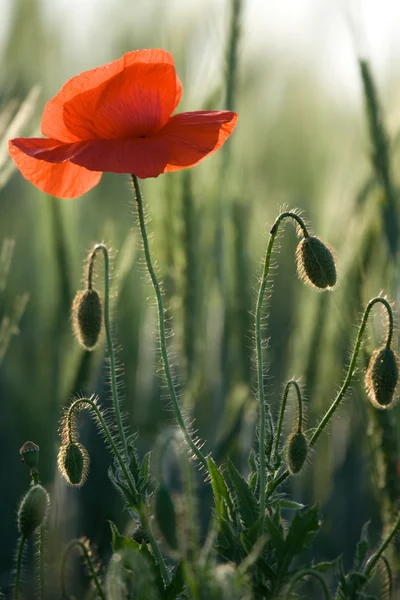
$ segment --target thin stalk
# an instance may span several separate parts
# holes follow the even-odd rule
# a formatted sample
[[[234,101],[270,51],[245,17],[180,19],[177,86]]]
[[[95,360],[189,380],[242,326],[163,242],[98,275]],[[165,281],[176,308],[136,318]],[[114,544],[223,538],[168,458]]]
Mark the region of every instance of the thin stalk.
[[[372,571],[388,546],[396,534],[400,526],[400,514],[394,526],[391,531],[383,542],[382,542],[377,551],[371,558],[368,562],[365,569],[364,573],[368,578],[370,576]]]
[[[63,597],[70,598],[67,592],[66,577],[66,572],[67,560],[72,549],[76,546],[82,551],[89,573],[95,585],[98,595],[102,600],[106,600],[105,594],[101,585],[95,568],[87,546],[81,539],[75,539],[70,542],[66,548],[62,559],[61,572],[61,581]]]
[[[264,383],[264,373],[262,349],[261,315],[264,297],[268,280],[272,250],[278,231],[279,226],[282,221],[287,218],[293,218],[301,228],[305,237],[309,236],[305,225],[301,218],[296,214],[292,212],[283,212],[277,218],[270,231],[270,236],[265,257],[262,277],[257,299],[255,314],[256,359],[257,371],[257,378],[259,405],[260,414],[259,447],[260,475],[260,511],[263,516],[265,512],[265,493],[266,471],[265,448],[272,447],[273,439],[273,427],[272,418],[269,407],[265,404]],[[266,418],[268,421],[268,440],[266,445],[266,437],[265,426]]]
[[[164,316],[164,309],[161,288],[155,272],[151,257],[148,238],[146,229],[143,199],[138,180],[136,176],[132,175],[135,192],[139,223],[144,249],[146,264],[154,289],[156,295],[158,314],[161,353],[163,366],[169,392],[178,424],[184,436],[186,442],[196,457],[205,469],[207,469],[207,460],[192,438],[186,426],[173,381],[168,355]]]
[[[382,297],[375,297],[369,301],[363,315],[349,367],[343,384],[335,399],[320,422],[317,428],[311,438],[309,445],[311,449],[314,446],[328,423],[337,409],[347,391],[350,384],[356,368],[356,364],[361,346],[363,337],[371,309],[375,304],[380,303],[385,307],[388,317],[387,337],[386,344],[388,348],[390,346],[393,334],[393,317],[392,310],[388,301]],[[289,471],[286,470],[270,485],[269,492],[275,490],[289,475]]]
[[[278,453],[280,440],[283,424],[284,416],[286,408],[287,400],[290,389],[292,385],[296,390],[298,402],[298,432],[302,432],[302,404],[301,393],[299,385],[296,380],[290,380],[286,385],[282,402],[281,407],[275,439],[274,447],[272,455],[272,463],[273,463]]]
[[[154,553],[158,561],[162,574],[165,583],[167,586],[170,582],[170,577],[163,557],[151,527],[150,521],[147,512],[146,505],[142,504],[139,510],[139,514],[143,527],[145,530],[151,545]]]
[[[128,448],[120,410],[120,404],[118,396],[118,392],[116,376],[116,363],[112,337],[110,318],[110,304],[109,257],[108,250],[104,244],[96,244],[92,252],[89,260],[87,285],[89,290],[92,289],[92,281],[93,269],[95,257],[98,251],[103,252],[104,262],[104,278],[105,282],[104,295],[104,319],[107,343],[110,364],[111,386],[113,406],[117,422],[119,435],[125,452],[126,457],[128,457]]]
[[[22,572],[22,565],[24,548],[26,540],[26,536],[21,536],[19,543],[17,558],[16,571],[15,581],[14,594],[14,600],[19,600],[20,596],[20,591]]]

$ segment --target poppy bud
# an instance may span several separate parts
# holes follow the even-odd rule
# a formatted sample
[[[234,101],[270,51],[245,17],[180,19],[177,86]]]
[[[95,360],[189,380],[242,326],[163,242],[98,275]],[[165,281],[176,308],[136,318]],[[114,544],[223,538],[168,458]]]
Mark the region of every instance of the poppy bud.
[[[30,441],[26,441],[20,449],[21,461],[27,464],[30,469],[37,469],[39,460],[39,447],[34,443]]]
[[[287,458],[288,466],[290,473],[295,474],[299,473],[303,466],[307,457],[308,451],[308,444],[307,440],[305,436],[302,432],[294,432],[289,436],[288,445]]]
[[[66,445],[61,446],[59,451],[57,460],[59,469],[62,475],[71,486],[81,487],[84,483],[87,477],[90,459],[86,448],[81,444],[77,442],[71,442]]]
[[[50,501],[48,493],[40,484],[36,484],[28,490],[21,502],[18,512],[18,525],[21,535],[26,538],[32,535],[37,528],[42,525],[46,518],[50,505]]]
[[[97,291],[93,289],[86,289],[88,290],[78,292],[74,299],[72,309],[72,316],[74,332],[80,344],[87,350],[92,350],[96,345],[98,341],[102,326],[102,319],[103,313],[101,300]]]
[[[366,389],[372,403],[376,408],[381,409],[391,408],[393,405],[394,397],[398,383],[398,364],[399,356],[390,347],[384,346],[374,351],[371,357],[365,378]]]
[[[318,238],[314,236],[309,236],[303,238],[299,243],[296,251],[297,267],[300,277],[307,283],[320,289],[332,288],[336,284],[337,276],[335,260],[332,251]]]

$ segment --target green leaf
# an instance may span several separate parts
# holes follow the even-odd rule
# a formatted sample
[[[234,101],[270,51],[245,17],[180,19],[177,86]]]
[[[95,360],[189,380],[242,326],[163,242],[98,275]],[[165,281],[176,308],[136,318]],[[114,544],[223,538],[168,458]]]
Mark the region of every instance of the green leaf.
[[[114,553],[126,549],[130,549],[137,550],[139,549],[139,545],[136,541],[131,538],[121,535],[118,530],[115,524],[110,520],[108,520],[110,526],[112,537],[112,548]]]
[[[183,566],[181,562],[180,562],[172,574],[172,578],[170,584],[166,587],[163,598],[166,600],[176,600],[180,595],[185,587],[184,572]]]
[[[287,577],[290,566],[294,558],[306,549],[314,538],[319,530],[320,526],[318,515],[317,507],[312,507],[304,511],[296,513],[292,521],[283,545],[281,543],[277,551],[277,576],[273,590],[275,593],[279,591],[281,585]]]
[[[368,530],[370,523],[369,521],[364,524],[362,528],[360,540],[357,544],[356,548],[356,552],[353,567],[353,571],[362,571],[362,566],[367,556],[369,546]]]
[[[160,485],[156,492],[155,501],[155,515],[159,529],[169,547],[174,550],[178,550],[178,543],[175,508],[168,490],[165,486]]]
[[[246,527],[250,527],[260,516],[258,502],[246,481],[237,470],[233,463],[229,459],[228,464],[228,469],[230,478],[233,486],[236,503],[239,513],[243,523]]]
[[[207,459],[210,478],[213,491],[217,515],[220,517],[225,516],[225,507],[226,505],[233,516],[234,511],[233,502],[227,485],[219,469],[213,459],[209,456]]]

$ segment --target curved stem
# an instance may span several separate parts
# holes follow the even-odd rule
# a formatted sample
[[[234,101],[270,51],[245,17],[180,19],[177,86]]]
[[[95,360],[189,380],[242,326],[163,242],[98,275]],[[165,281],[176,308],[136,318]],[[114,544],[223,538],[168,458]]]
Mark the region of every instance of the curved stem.
[[[370,576],[372,571],[388,546],[398,531],[400,527],[400,514],[394,526],[391,531],[383,542],[382,542],[377,551],[371,558],[368,562],[365,569],[364,573],[368,578]]]
[[[178,424],[184,436],[186,442],[203,467],[207,470],[207,460],[192,438],[186,426],[181,409],[173,381],[168,355],[164,317],[164,309],[161,288],[155,272],[151,257],[145,221],[143,199],[137,177],[132,175],[135,192],[139,223],[143,243],[146,265],[155,291],[157,303],[161,352],[163,365],[169,392]]]
[[[258,393],[260,414],[259,433],[259,451],[260,473],[260,511],[263,516],[265,512],[265,493],[266,471],[265,449],[273,445],[273,427],[272,418],[269,407],[265,404],[264,385],[264,373],[262,351],[261,315],[264,296],[268,280],[272,250],[279,226],[282,221],[287,218],[293,218],[302,230],[304,237],[308,237],[308,233],[305,225],[301,218],[293,212],[282,212],[275,221],[270,231],[270,235],[265,257],[262,277],[256,303],[255,318],[256,356]],[[268,421],[267,444],[265,428],[266,420]]]
[[[133,497],[137,495],[137,491],[135,483],[130,473],[125,464],[120,452],[114,442],[109,429],[96,404],[92,399],[82,398],[74,401],[68,409],[67,418],[67,423],[68,431],[70,431],[72,420],[72,414],[75,409],[80,404],[88,405],[92,408],[108,442],[124,474],[126,482]],[[166,572],[168,576],[164,560],[153,533],[152,533],[149,521],[145,512],[143,514],[145,521],[144,523],[142,519],[142,524],[148,536],[154,553],[157,557],[159,561],[161,570]]]
[[[110,370],[111,386],[113,406],[117,422],[119,435],[126,455],[128,458],[128,448],[120,410],[120,404],[118,396],[118,392],[116,376],[116,363],[112,337],[110,318],[110,300],[109,255],[107,247],[103,244],[96,244],[91,253],[89,260],[87,280],[87,284],[89,291],[92,287],[92,281],[95,256],[100,250],[103,254],[104,260],[104,278],[105,282],[104,295],[104,319],[107,343],[110,365]]]
[[[14,594],[14,600],[19,600],[20,596],[20,590],[22,571],[22,567],[23,553],[26,540],[26,536],[21,536],[19,543],[17,558],[16,571],[15,581]]]
[[[134,482],[120,453],[113,439],[109,429],[99,409],[96,404],[96,402],[91,399],[85,398],[79,398],[72,403],[69,408],[67,414],[67,423],[68,433],[72,432],[73,414],[74,410],[81,404],[91,407],[95,414],[109,445],[123,472],[127,483],[133,496],[137,493],[135,482]]]
[[[76,546],[80,548],[85,559],[90,576],[94,582],[98,595],[102,600],[106,600],[106,597],[99,580],[98,576],[88,549],[85,543],[80,539],[75,539],[68,544],[63,555],[61,567],[61,577],[62,595],[66,598],[70,598],[67,592],[66,579],[66,570],[67,560],[72,549]]]
[[[322,576],[317,572],[311,569],[304,569],[297,573],[293,579],[287,591],[286,596],[286,600],[289,600],[290,595],[294,587],[300,579],[306,576],[314,576],[319,582],[324,593],[325,600],[329,600],[332,599],[327,586]]]
[[[309,445],[311,449],[316,443],[324,429],[338,407],[347,391],[355,371],[357,359],[359,354],[363,337],[371,309],[375,304],[380,303],[384,306],[388,315],[387,347],[391,343],[393,332],[393,317],[392,310],[388,301],[382,297],[375,297],[369,301],[364,312],[361,323],[359,327],[357,338],[348,370],[344,382],[335,399],[322,419],[310,440]],[[277,488],[290,475],[287,469],[273,482],[269,490],[271,492]]]
[[[274,462],[279,450],[279,446],[283,423],[289,391],[292,385],[295,389],[297,394],[299,411],[298,418],[298,432],[302,432],[302,404],[301,393],[299,385],[296,380],[289,380],[287,383],[284,391],[278,423],[275,439],[274,447],[272,455],[272,464]]]
[[[170,577],[161,552],[153,532],[147,512],[146,506],[142,504],[139,510],[139,515],[143,526],[145,530],[151,545],[154,553],[159,563],[163,578],[166,585],[170,584]]]
[[[384,305],[389,315],[389,324],[387,340],[387,345],[389,345],[391,341],[393,330],[393,319],[391,307],[387,300],[381,297],[375,297],[368,303],[363,315],[361,323],[359,328],[355,346],[345,380],[336,398],[322,419],[310,440],[310,448],[312,448],[316,443],[322,432],[336,410],[347,391],[355,370],[358,356],[361,346],[363,336],[371,309],[375,304],[380,303]]]

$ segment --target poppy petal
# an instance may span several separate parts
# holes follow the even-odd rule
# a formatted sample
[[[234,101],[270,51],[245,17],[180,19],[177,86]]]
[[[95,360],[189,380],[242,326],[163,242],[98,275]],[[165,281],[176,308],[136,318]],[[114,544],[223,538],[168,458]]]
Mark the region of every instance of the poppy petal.
[[[130,52],[117,60],[97,68],[82,73],[66,82],[59,92],[46,105],[42,118],[41,129],[44,136],[66,142],[73,142],[82,139],[73,132],[69,130],[64,121],[64,105],[70,102],[77,96],[89,91],[93,91],[111,80],[133,65],[141,64],[148,65],[168,65],[174,67],[173,57],[166,51],[159,49],[149,49]],[[175,99],[172,110],[176,107],[181,95],[181,84],[176,75],[175,88]]]
[[[161,137],[168,142],[169,152],[169,159],[164,172],[171,172],[196,165],[206,157],[218,150],[230,136],[237,123],[238,114],[228,111],[194,111],[196,112],[181,113],[172,117],[164,128],[156,133],[157,137]]]
[[[10,140],[8,145],[9,153],[17,167],[25,178],[42,191],[53,196],[61,198],[74,198],[80,196],[92,188],[99,183],[102,173],[87,170],[70,162],[57,163],[53,163],[38,159],[34,157],[35,147],[38,152],[42,144],[42,150],[48,149],[50,146],[54,148],[54,140],[32,139],[27,140],[21,139]],[[24,150],[24,141],[27,142]]]
[[[174,67],[168,64],[147,64],[139,63],[128,67],[110,80],[105,82],[94,89],[81,93],[64,104],[63,115],[64,122],[69,131],[79,140],[120,138],[127,137],[138,137],[151,134],[164,126],[167,122],[175,107],[177,93],[176,86],[176,75]]]
[[[119,173],[131,173],[136,175],[140,178],[156,177],[164,172],[169,160],[169,150],[167,141],[162,138],[149,137],[151,138],[131,138],[92,140],[74,145],[68,151],[72,162],[91,170],[98,170]]]

